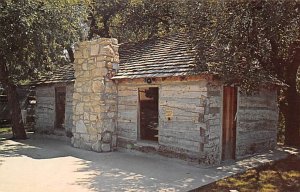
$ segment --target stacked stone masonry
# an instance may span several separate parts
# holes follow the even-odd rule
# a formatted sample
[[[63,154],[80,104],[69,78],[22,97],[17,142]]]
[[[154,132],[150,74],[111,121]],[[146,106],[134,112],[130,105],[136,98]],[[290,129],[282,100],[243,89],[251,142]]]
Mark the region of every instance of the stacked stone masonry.
[[[74,87],[74,83],[71,83],[66,86],[66,98],[65,115],[65,130],[66,134],[68,137],[72,136],[73,118],[73,97]]]
[[[117,89],[111,78],[115,72],[113,68],[114,63],[119,63],[118,46],[116,39],[98,39],[96,40],[83,42],[77,45],[75,53],[75,76],[76,80],[74,85],[73,102],[73,110],[74,114],[73,119],[73,131],[72,145],[75,147],[101,152],[105,152],[112,151],[116,146],[116,131],[117,109]]]
[[[217,164],[221,162],[221,152],[222,148],[221,144],[222,132],[222,90],[223,86],[219,83],[213,82],[211,82],[207,84],[207,96],[205,104],[204,120],[206,129],[203,134],[204,136],[205,134],[205,140],[204,151],[205,153],[202,159],[202,161],[206,164]]]

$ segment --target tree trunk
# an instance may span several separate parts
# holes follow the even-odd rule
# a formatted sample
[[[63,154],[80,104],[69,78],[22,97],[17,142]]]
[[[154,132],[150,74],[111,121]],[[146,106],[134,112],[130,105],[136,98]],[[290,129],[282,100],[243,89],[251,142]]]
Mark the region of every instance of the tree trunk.
[[[11,113],[11,120],[12,124],[13,138],[16,139],[25,139],[27,138],[25,130],[22,119],[20,106],[16,89],[16,86],[11,84],[10,84],[6,86],[8,101],[8,105],[10,109]]]
[[[68,47],[67,50],[69,57],[71,63],[74,63],[75,59],[74,57],[74,53],[72,47]]]
[[[10,111],[12,125],[13,137],[15,139],[25,139],[27,138],[24,126],[22,121],[21,112],[20,106],[16,89],[16,86],[9,82],[8,73],[6,66],[2,63],[0,63],[0,81],[2,84],[7,93],[8,100],[8,104]]]
[[[96,21],[93,14],[90,14],[91,24],[90,22],[90,27],[88,35],[87,39],[88,37],[88,40],[91,40],[94,36],[95,32],[97,28]]]
[[[288,145],[296,146],[300,146],[300,119],[299,121],[300,107],[299,103],[300,101],[299,97],[296,93],[295,87],[289,87],[287,91],[287,110],[285,114],[285,144]]]
[[[108,38],[110,38],[109,27],[109,23],[110,15],[106,15],[108,16],[104,16],[103,19],[103,29],[101,31],[101,37]]]
[[[285,115],[285,144],[290,145],[296,146],[300,146],[300,120],[299,116],[300,112],[300,97],[296,87],[297,71],[300,65],[300,49],[298,48],[293,62],[287,67],[286,76],[286,81],[289,86],[287,89],[286,94],[287,103]]]

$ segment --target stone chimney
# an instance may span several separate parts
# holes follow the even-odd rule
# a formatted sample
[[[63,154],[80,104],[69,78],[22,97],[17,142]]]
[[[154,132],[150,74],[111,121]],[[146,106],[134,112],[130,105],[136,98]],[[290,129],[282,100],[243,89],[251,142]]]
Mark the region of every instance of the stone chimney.
[[[111,79],[115,72],[113,68],[119,61],[118,47],[118,43],[116,39],[104,38],[82,42],[76,45],[75,52],[75,61],[74,65],[75,71],[75,80],[73,98],[73,124],[72,133],[73,131],[72,144],[74,147],[101,152],[105,152],[112,151],[116,146],[116,132],[117,110],[117,91],[116,84]]]

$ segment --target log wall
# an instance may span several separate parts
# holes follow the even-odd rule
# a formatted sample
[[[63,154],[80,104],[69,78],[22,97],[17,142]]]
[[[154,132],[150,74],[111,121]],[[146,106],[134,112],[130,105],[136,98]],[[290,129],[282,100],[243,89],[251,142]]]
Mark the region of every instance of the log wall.
[[[48,86],[37,86],[36,89],[36,105],[35,114],[36,112],[35,119],[36,122],[35,127],[36,131],[45,133],[48,132],[53,132],[54,130],[55,116],[55,88],[52,84]]]
[[[118,116],[117,129],[119,146],[127,148],[139,149],[139,124],[138,116],[139,112],[138,91],[138,87],[159,87],[159,133],[158,144],[154,150],[158,151],[162,154],[167,155],[172,154],[177,157],[181,157],[195,160],[210,164],[214,164],[220,162],[220,143],[221,117],[220,113],[221,99],[221,86],[209,83],[204,79],[196,80],[179,80],[165,81],[161,80],[148,84],[142,81],[126,81],[118,84]]]
[[[238,159],[244,156],[274,148],[276,146],[278,115],[277,98],[277,94],[276,90],[272,90],[262,89],[261,91],[251,95],[247,95],[242,93],[239,95],[237,121],[237,130],[236,155]]]
[[[36,88],[36,98],[35,121],[36,121],[35,128],[37,132],[44,133],[55,133],[55,115],[56,117],[55,108],[55,87],[64,86],[66,87],[66,95],[65,122],[64,124],[66,133],[70,133],[72,129],[73,123],[72,118],[73,120],[73,113],[72,106],[73,98],[72,100],[73,90],[74,84],[72,83],[57,83],[59,84],[54,84],[38,86]],[[58,131],[57,134],[61,134],[61,131]]]

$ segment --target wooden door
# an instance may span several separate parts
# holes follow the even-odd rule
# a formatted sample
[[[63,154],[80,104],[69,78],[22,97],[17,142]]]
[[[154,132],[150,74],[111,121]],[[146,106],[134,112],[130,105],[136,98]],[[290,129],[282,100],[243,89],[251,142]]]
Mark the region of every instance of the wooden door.
[[[66,88],[64,87],[56,87],[55,90],[55,109],[56,115],[55,124],[55,128],[62,129],[64,128],[65,114],[65,110],[66,92]]]
[[[236,122],[237,102],[237,88],[235,87],[225,86],[223,92],[223,124],[222,133],[223,131],[222,140],[222,160],[236,159],[235,158],[236,138]]]
[[[140,138],[141,140],[145,140],[158,141],[158,92],[158,88],[156,87],[151,87],[149,88],[139,88],[139,110],[140,108],[139,115],[139,132]]]

